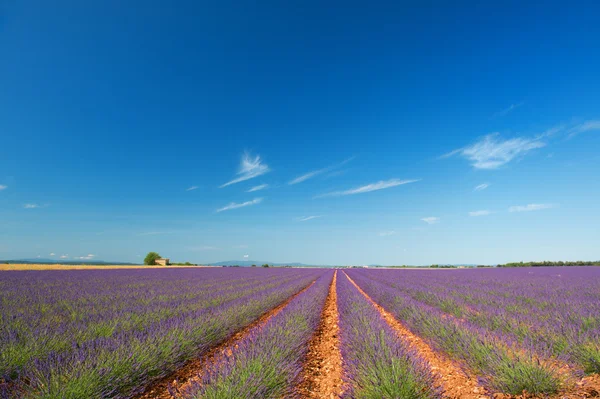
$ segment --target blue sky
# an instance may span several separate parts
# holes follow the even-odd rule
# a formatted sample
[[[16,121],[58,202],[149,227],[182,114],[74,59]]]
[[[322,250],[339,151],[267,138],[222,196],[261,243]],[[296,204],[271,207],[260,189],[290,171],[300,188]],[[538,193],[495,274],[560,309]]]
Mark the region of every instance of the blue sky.
[[[84,258],[138,262],[151,249],[178,261],[207,262],[236,259],[333,264],[366,264],[492,263],[523,260],[600,258],[600,58],[598,54],[600,5],[589,2],[553,2],[539,6],[517,2],[369,2],[180,2],[50,1],[0,1],[0,148],[0,258],[36,257],[74,260]]]

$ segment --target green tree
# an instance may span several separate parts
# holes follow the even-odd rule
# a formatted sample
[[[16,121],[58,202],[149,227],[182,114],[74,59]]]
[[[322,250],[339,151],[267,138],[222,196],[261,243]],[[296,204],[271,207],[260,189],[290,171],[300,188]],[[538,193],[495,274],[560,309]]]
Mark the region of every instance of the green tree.
[[[149,252],[146,256],[144,260],[144,264],[147,265],[154,265],[156,264],[156,260],[161,258],[161,256],[156,252]]]
[[[267,268],[269,267],[269,264],[263,264],[262,267]]]

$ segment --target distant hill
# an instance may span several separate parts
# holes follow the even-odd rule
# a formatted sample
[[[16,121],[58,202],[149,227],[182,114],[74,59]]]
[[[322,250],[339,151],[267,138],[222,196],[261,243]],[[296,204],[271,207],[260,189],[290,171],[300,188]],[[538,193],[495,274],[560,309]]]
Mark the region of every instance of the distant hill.
[[[43,258],[26,258],[24,259],[4,260],[0,260],[0,263],[23,264],[53,264],[76,265],[139,265],[135,263],[121,262],[110,262],[99,260],[59,260]]]

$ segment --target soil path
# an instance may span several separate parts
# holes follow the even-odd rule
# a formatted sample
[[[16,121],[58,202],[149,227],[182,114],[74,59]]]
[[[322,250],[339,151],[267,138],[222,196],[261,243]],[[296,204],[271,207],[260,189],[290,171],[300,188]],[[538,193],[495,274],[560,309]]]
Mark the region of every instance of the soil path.
[[[380,313],[386,321],[397,333],[399,337],[409,344],[410,348],[415,350],[421,357],[429,363],[429,367],[433,371],[436,382],[442,389],[444,398],[453,399],[480,399],[491,398],[484,388],[478,384],[476,378],[467,375],[455,364],[449,359],[443,355],[435,351],[422,339],[411,332],[390,313],[377,303],[367,294],[344,272],[344,274],[350,281]]]
[[[299,395],[304,398],[315,399],[329,399],[338,398],[343,392],[342,369],[342,359],[339,344],[339,317],[337,303],[337,271],[335,271],[323,311],[320,324],[309,345],[309,351],[303,367],[303,382],[298,389]]]
[[[316,280],[313,280],[310,284],[287,299],[281,304],[265,313],[256,320],[198,358],[192,360],[170,375],[159,380],[151,385],[141,394],[134,396],[134,399],[172,399],[173,397],[168,390],[169,386],[179,389],[183,388],[192,381],[198,379],[201,375],[203,371],[210,367],[218,356],[226,356],[231,347],[234,347],[250,333],[253,329],[262,327],[267,321],[282,311],[291,301],[314,285]]]

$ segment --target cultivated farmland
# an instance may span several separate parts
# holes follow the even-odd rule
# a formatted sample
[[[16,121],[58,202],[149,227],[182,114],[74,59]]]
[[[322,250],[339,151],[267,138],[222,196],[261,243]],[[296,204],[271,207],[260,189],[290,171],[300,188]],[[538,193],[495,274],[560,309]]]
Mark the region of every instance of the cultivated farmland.
[[[582,398],[600,396],[600,267],[550,267],[540,268],[456,270],[406,270],[242,268],[9,271],[0,272],[0,398],[296,398],[525,398],[529,397]]]

